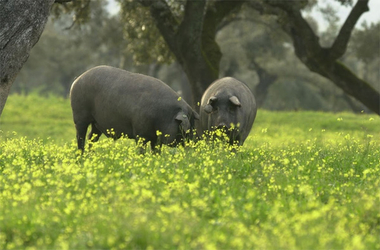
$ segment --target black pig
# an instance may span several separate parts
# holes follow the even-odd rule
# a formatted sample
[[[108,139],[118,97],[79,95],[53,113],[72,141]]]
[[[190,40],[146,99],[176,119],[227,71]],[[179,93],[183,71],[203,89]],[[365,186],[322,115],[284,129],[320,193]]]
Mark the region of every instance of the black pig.
[[[146,142],[150,141],[152,149],[162,144],[175,145],[182,141],[184,137],[191,136],[194,125],[194,119],[199,119],[199,115],[173,90],[167,85],[158,79],[140,74],[133,73],[120,69],[108,66],[98,66],[87,71],[77,78],[72,85],[70,95],[74,121],[77,133],[77,137],[78,149],[84,150],[85,140],[88,126],[91,124],[92,128],[88,138],[96,142],[102,133],[116,139],[124,135],[135,139],[144,138]],[[108,132],[112,129],[112,133]]]
[[[255,99],[249,88],[243,83],[231,77],[226,77],[214,81],[206,90],[202,97],[200,111],[200,116],[201,132],[209,131],[220,128],[225,130],[229,138],[229,142],[231,145],[235,143],[242,146],[251,129],[256,116],[257,110]]]

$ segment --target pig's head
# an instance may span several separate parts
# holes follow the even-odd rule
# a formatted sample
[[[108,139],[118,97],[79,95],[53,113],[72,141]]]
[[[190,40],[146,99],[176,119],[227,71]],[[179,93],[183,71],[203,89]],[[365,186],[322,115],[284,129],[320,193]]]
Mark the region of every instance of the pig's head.
[[[203,108],[204,112],[208,115],[208,130],[213,130],[220,129],[224,131],[230,139],[230,144],[239,139],[239,127],[241,126],[240,122],[244,121],[243,108],[240,100],[236,95],[228,94],[217,94],[212,96],[208,99],[207,103]]]
[[[182,110],[178,112],[175,118],[175,119],[178,124],[178,132],[176,137],[176,141],[178,142],[183,141],[189,139],[193,139],[195,131],[195,120],[199,120],[200,119],[199,114],[190,108],[188,108],[190,109],[186,112]]]

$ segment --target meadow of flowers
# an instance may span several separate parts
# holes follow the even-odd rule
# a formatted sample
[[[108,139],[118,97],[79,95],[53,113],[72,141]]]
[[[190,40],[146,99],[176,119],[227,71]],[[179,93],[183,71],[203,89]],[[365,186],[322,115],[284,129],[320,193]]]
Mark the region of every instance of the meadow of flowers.
[[[116,141],[103,138],[82,156],[76,149],[74,138],[65,138],[42,127],[43,122],[39,121],[32,135],[24,135],[22,131],[10,132],[9,123],[2,121],[0,136],[0,249],[356,249],[380,249],[380,119],[373,115],[334,114],[305,112],[272,112],[260,110],[251,135],[240,149],[231,148],[221,141],[189,143],[186,147],[173,148],[163,147],[159,155],[148,151],[141,155],[133,140],[124,139]],[[55,110],[65,110],[69,102],[52,98],[48,107],[60,106]],[[18,109],[11,104],[10,112],[4,111],[4,118],[18,119],[11,113]],[[60,119],[63,125],[71,122],[71,115],[69,111]],[[26,117],[30,117],[29,125],[33,126],[35,115],[24,111]],[[60,125],[55,117],[55,125],[66,131],[66,126]],[[49,117],[49,107],[43,112]]]

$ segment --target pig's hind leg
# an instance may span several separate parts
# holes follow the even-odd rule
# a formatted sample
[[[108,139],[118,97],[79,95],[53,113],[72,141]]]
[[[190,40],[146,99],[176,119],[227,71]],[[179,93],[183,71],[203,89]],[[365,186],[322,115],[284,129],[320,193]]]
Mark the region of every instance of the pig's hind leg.
[[[87,130],[89,123],[81,123],[77,122],[79,123],[75,123],[75,125],[77,133],[76,137],[77,141],[78,149],[79,149],[83,152],[84,151],[85,141]]]

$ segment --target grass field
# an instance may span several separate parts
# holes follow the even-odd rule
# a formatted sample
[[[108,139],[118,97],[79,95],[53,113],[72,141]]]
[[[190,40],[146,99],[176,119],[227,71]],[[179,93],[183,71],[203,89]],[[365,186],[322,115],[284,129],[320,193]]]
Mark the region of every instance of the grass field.
[[[374,115],[342,113],[294,112],[272,112],[259,110],[252,132],[243,147],[236,151],[219,142],[209,143],[202,141],[184,148],[173,148],[163,147],[161,154],[139,154],[132,140],[119,140],[115,142],[104,138],[94,146],[92,151],[81,156],[77,154],[74,138],[75,134],[68,100],[53,97],[21,96],[14,95],[9,97],[0,124],[0,249],[366,249],[380,249],[380,118]]]

